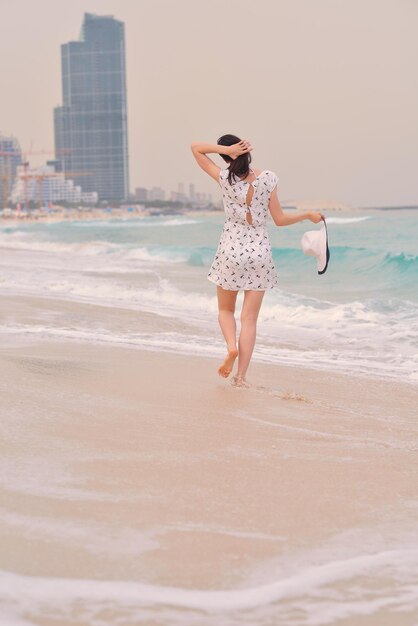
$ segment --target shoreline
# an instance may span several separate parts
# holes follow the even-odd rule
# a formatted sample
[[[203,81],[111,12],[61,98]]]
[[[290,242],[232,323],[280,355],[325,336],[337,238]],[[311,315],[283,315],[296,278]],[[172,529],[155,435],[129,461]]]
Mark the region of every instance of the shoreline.
[[[20,218],[16,212],[12,215],[0,215],[0,225],[16,225],[38,223],[69,223],[77,221],[91,221],[96,220],[105,221],[131,220],[142,219],[148,217],[156,217],[173,218],[187,216],[206,216],[222,214],[224,209],[189,209],[185,208],[176,210],[170,209],[166,210],[155,207],[153,208],[136,208],[131,211],[116,208],[109,211],[105,209],[94,209],[81,211],[77,209],[67,209],[64,211],[59,211],[34,215],[28,214],[22,214]]]
[[[11,341],[17,341],[22,345],[45,341],[69,345],[73,343],[83,346],[89,345],[100,348],[112,347],[130,350],[136,350],[164,355],[178,354],[180,357],[197,359],[202,358],[222,362],[227,353],[220,332],[216,333],[212,346],[209,339],[203,341],[205,330],[190,321],[175,320],[171,315],[159,317],[154,310],[126,307],[123,302],[111,304],[87,299],[80,299],[67,296],[36,295],[19,293],[0,293],[1,309],[0,322],[3,326],[3,342],[9,345]],[[368,380],[372,383],[399,385],[411,390],[418,390],[418,379],[409,379],[383,371],[348,371],[333,368],[331,364],[323,364],[313,367],[301,362],[298,357],[292,362],[291,357],[280,357],[280,346],[277,350],[279,359],[275,361],[265,357],[261,342],[262,335],[259,331],[259,341],[255,348],[250,366],[250,372],[254,363],[264,367],[283,367],[294,371],[333,377],[343,376],[361,381]],[[177,342],[155,343],[149,342],[148,335],[162,335],[174,332],[180,333]],[[179,343],[183,331],[185,338],[192,332],[200,333],[202,337],[201,351],[192,343]],[[119,336],[114,333],[114,324],[119,317],[128,328],[134,331],[134,335]],[[68,325],[68,319],[83,319],[83,325]],[[41,323],[44,313],[50,320],[49,324]],[[101,329],[99,335],[94,336],[94,331],[98,325]]]
[[[23,344],[3,345],[0,351],[1,387],[0,403],[6,435],[0,443],[0,491],[3,503],[0,527],[2,545],[0,590],[17,615],[39,625],[64,624],[70,610],[73,624],[86,624],[86,610],[106,611],[108,584],[116,584],[120,596],[108,623],[172,625],[193,608],[199,613],[189,616],[191,625],[228,623],[232,610],[270,611],[271,624],[284,604],[310,615],[318,593],[327,594],[329,607],[340,590],[353,595],[360,584],[372,598],[379,595],[379,576],[393,575],[391,554],[397,555],[401,578],[415,562],[416,530],[414,526],[417,462],[414,453],[418,425],[410,411],[417,394],[403,386],[305,370],[253,363],[251,389],[235,388],[216,374],[217,360],[208,357],[192,358],[123,348],[42,340]],[[384,615],[396,610],[398,586],[381,587],[386,600]],[[271,584],[284,590],[265,599],[258,589]],[[26,584],[32,600],[29,615],[19,587]],[[380,626],[382,616],[371,613],[361,624]],[[211,608],[212,592],[223,592],[225,601]],[[354,601],[352,622],[347,616],[346,626],[360,623]],[[247,589],[258,600],[246,606]],[[314,572],[314,581],[309,588],[303,583]],[[340,578],[340,563],[350,567]],[[256,612],[252,623],[265,623]],[[171,589],[179,601],[173,607]]]

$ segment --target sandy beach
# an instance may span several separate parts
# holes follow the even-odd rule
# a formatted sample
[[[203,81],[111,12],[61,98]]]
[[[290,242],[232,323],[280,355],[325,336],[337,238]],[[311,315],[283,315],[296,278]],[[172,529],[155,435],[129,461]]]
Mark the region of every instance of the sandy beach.
[[[410,591],[417,582],[417,460],[416,387],[410,384],[254,362],[249,373],[250,389],[238,389],[217,375],[218,359],[195,355],[188,356],[71,340],[55,341],[49,337],[15,337],[3,337],[1,352],[1,408],[3,435],[1,439],[1,556],[0,595],[5,615],[33,624],[59,626],[106,623],[130,625],[205,624],[308,624],[301,617],[311,615],[311,624],[335,623],[353,626],[415,626],[418,597]],[[105,309],[80,304],[2,297],[4,316],[29,319],[37,307],[52,315],[103,317]],[[347,600],[359,584],[376,604],[370,614]],[[397,593],[399,581],[409,576],[409,593]],[[142,315],[139,322],[152,325],[152,319]]]

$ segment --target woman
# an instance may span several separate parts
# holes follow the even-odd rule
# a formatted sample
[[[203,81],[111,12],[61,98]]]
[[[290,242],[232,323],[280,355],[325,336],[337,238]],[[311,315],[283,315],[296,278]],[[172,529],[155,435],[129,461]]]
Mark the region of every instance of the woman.
[[[225,378],[229,376],[238,356],[238,370],[231,382],[236,386],[249,387],[246,376],[256,339],[256,324],[265,290],[275,287],[278,283],[267,227],[268,210],[277,226],[287,226],[307,219],[318,224],[324,216],[318,211],[290,214],[283,212],[277,194],[277,176],[273,171],[250,168],[252,147],[250,142],[229,134],[219,138],[216,145],[204,143],[192,142],[191,148],[198,165],[221,185],[226,217],[216,254],[207,276],[209,280],[217,285],[218,309],[218,320],[227,345],[228,355],[218,369],[218,373]],[[244,300],[240,317],[241,327],[237,348],[235,312],[236,297],[240,289],[244,289]],[[225,168],[220,168],[208,157],[208,153],[218,153],[229,165]]]

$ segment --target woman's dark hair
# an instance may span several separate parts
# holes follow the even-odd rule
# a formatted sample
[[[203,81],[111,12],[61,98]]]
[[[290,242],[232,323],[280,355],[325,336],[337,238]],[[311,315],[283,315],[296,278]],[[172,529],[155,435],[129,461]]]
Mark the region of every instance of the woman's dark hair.
[[[223,154],[219,155],[229,164],[228,182],[232,185],[235,180],[233,182],[233,177],[244,178],[249,175],[249,165],[251,162],[251,153],[247,152],[238,156],[236,159],[232,159],[229,155]],[[237,143],[242,140],[238,137],[231,134],[227,134],[222,136],[217,140],[217,144],[220,145],[229,146]]]

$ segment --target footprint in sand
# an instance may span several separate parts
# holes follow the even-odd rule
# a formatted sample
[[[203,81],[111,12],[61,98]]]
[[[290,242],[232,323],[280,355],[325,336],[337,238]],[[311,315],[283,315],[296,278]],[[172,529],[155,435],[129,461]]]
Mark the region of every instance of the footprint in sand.
[[[296,401],[309,403],[313,403],[313,401],[306,397],[301,394],[296,393],[286,392],[275,390],[261,385],[253,386],[253,390],[263,392],[283,400],[292,400]]]

